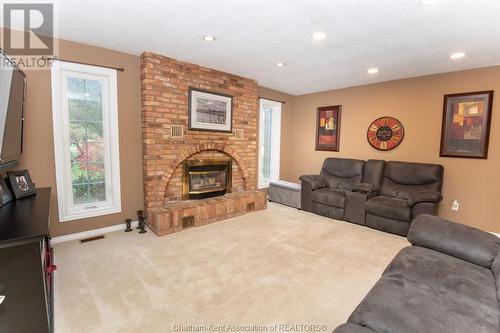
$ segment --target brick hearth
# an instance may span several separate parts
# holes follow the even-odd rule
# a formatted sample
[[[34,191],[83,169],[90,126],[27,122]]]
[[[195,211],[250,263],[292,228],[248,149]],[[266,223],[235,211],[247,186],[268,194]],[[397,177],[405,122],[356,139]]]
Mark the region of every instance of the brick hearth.
[[[193,205],[198,205],[200,217],[196,218],[195,225],[230,217],[233,211],[242,213],[241,207],[227,208],[228,213],[217,214],[216,218],[203,201],[180,202],[182,195],[182,162],[187,159],[227,157],[232,157],[232,193],[216,200],[223,200],[225,204],[215,201],[219,205],[238,205],[245,200],[263,196],[255,191],[257,183],[257,134],[258,106],[257,83],[253,80],[188,63],[151,53],[144,53],[141,58],[142,78],[142,117],[143,139],[144,203],[148,215],[151,221],[170,221],[160,227],[159,222],[150,222],[153,230],[163,230],[159,234],[180,230],[171,219],[174,213],[162,214],[166,208],[178,211],[180,206],[193,210]],[[188,91],[190,87],[233,96],[232,129],[244,135],[238,137],[231,133],[188,130]],[[171,138],[171,125],[184,125],[183,138]],[[256,205],[256,209],[262,209],[266,204]]]
[[[149,228],[158,236],[164,235],[179,231],[187,227],[198,226],[223,220],[245,214],[251,211],[261,210],[267,208],[267,196],[265,192],[253,190],[254,191],[245,191],[207,199],[169,202],[162,207],[152,208],[149,210],[148,221]]]

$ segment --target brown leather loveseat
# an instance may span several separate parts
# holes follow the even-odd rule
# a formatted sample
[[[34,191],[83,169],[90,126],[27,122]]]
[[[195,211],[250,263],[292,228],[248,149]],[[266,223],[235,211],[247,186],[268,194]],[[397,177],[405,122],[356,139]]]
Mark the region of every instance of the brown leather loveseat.
[[[336,158],[327,158],[324,162],[320,175],[304,175],[300,177],[301,183],[301,205],[303,210],[339,220],[345,220],[403,236],[406,236],[412,221],[421,214],[436,215],[438,204],[442,199],[441,191],[444,171],[442,165],[420,163],[374,160],[363,160]]]

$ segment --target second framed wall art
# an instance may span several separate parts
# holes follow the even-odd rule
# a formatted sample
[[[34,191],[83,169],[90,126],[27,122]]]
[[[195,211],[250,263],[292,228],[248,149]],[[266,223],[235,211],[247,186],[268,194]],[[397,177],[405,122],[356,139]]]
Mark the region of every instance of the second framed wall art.
[[[444,95],[444,99],[440,154],[441,157],[451,157],[474,158],[486,159],[488,154],[488,147],[490,132],[493,98],[493,91],[476,92]]]
[[[340,127],[342,105],[336,105],[334,106],[318,107],[317,109],[316,141],[315,146],[316,151],[339,151]]]

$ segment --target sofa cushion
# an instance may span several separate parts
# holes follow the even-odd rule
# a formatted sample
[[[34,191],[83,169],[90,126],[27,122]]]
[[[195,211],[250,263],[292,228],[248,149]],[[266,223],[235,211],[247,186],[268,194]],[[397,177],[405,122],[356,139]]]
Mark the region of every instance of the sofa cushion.
[[[365,326],[379,333],[420,333],[424,332],[441,333],[468,333],[472,332],[479,333],[498,333],[500,329],[498,311],[485,311],[485,307],[478,307],[476,303],[465,297],[458,297],[454,294],[450,294],[439,289],[413,281],[400,274],[385,274],[375,285],[348,319],[349,322]]]
[[[499,307],[496,293],[495,280],[490,270],[481,266],[432,250],[417,246],[412,246],[402,249],[399,253],[392,261],[385,270],[384,275],[390,275],[401,276],[417,285],[421,285],[421,289],[432,289],[437,291],[437,294],[446,294],[454,297],[458,299],[463,299],[469,303],[490,312],[498,313]]]
[[[323,216],[328,217],[333,219],[342,220],[344,219],[344,208],[341,208],[323,204],[321,203],[313,202],[311,203],[312,211],[313,213]]]
[[[406,200],[388,197],[381,196],[377,196],[367,201],[366,206],[366,211],[371,214],[378,216],[410,222],[411,218],[411,209],[408,205]]]
[[[388,161],[386,165],[381,187],[381,195],[395,197],[402,191],[417,191],[428,190],[441,192],[443,173],[443,168],[441,165],[431,164]]]
[[[402,236],[406,236],[410,227],[410,221],[402,221],[391,218],[384,217],[375,215],[369,213],[366,214],[365,223],[368,227],[387,232]]]
[[[408,236],[408,240],[411,244],[427,248],[447,254],[490,269],[493,261],[498,253],[500,253],[500,240],[497,236],[470,226],[465,225],[446,220],[435,216],[427,215],[420,215],[412,222]]]
[[[323,204],[340,208],[343,208],[345,203],[345,193],[344,191],[331,188],[322,188],[312,192],[312,201]]]
[[[363,177],[362,182],[365,183],[369,183],[375,185],[379,190],[381,184],[386,162],[385,160],[376,160],[370,159],[365,162]]]
[[[351,190],[354,185],[361,182],[362,179],[365,161],[352,159],[332,158],[326,158],[321,171],[321,176],[325,179],[329,187],[346,190]]]

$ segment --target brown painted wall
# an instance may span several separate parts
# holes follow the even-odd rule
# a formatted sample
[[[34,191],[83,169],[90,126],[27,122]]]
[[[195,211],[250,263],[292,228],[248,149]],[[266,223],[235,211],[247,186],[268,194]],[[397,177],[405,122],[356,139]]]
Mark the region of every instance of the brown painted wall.
[[[281,179],[296,181],[301,174],[318,172],[325,157],[332,156],[412,161],[440,163],[445,166],[444,200],[441,206],[440,215],[461,222],[500,233],[500,175],[498,171],[500,164],[500,118],[497,114],[500,110],[500,66],[396,81],[299,96],[293,96],[262,87],[257,88],[260,97],[285,101],[282,116]],[[58,223],[52,125],[50,71],[27,71],[28,87],[24,153],[20,161],[20,168],[28,168],[38,187],[53,187],[51,226],[52,237],[121,223],[125,217],[135,217],[135,211],[143,207],[141,129],[141,102],[140,57],[96,47],[60,40],[60,57],[79,61],[125,67],[126,71],[118,74],[119,119],[122,190],[122,213],[88,219]],[[496,90],[494,102],[489,156],[488,160],[439,158],[439,148],[443,95],[449,93],[485,90]],[[317,106],[343,104],[340,153],[314,152],[315,114]],[[366,129],[371,121],[382,115],[390,115],[399,118],[405,126],[406,136],[402,145],[392,152],[379,152],[371,148],[366,141]],[[461,210],[457,214],[451,211],[450,206],[453,199],[461,201]]]
[[[500,232],[500,66],[401,80],[298,96],[294,98],[293,121],[283,123],[283,131],[288,140],[282,140],[283,150],[286,154],[282,160],[288,166],[285,179],[295,182],[301,174],[318,173],[325,157],[345,157],[365,159],[374,158],[380,159],[439,163],[445,166],[444,199],[440,208],[440,215],[458,222],[469,224],[493,232]],[[488,160],[457,158],[439,158],[439,151],[443,98],[443,94],[477,91],[482,90],[495,90],[489,152]],[[342,104],[340,152],[317,152],[314,147],[316,107]],[[377,118],[385,115],[397,117],[406,128],[404,142],[392,152],[380,152],[370,147],[366,139],[366,132],[370,123]],[[452,212],[451,203],[455,198],[461,202],[460,212]]]
[[[80,220],[59,223],[58,219],[52,121],[51,92],[51,78],[50,71],[26,70],[27,78],[27,94],[24,139],[24,152],[20,161],[20,168],[28,168],[37,187],[52,187],[51,228],[52,237],[104,227],[122,223],[125,218],[135,218],[135,211],[142,208],[143,202],[141,155],[141,122],[140,57],[101,48],[65,41],[59,41],[59,58],[112,66],[120,66],[126,68],[125,72],[118,72],[118,95],[121,180],[122,213]]]

